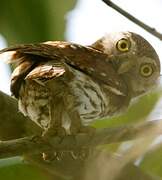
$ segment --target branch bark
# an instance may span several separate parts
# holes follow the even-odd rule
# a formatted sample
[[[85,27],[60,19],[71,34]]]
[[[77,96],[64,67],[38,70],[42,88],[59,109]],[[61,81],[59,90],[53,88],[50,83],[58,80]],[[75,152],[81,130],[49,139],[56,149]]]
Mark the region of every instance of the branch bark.
[[[150,33],[159,39],[162,40],[162,34],[158,32],[155,28],[149,26],[138,19],[127,12],[121,8],[111,1],[109,0],[101,0],[104,2],[109,6],[124,16],[128,19],[130,20],[144,29],[148,32]]]
[[[157,127],[157,126],[161,127],[161,120],[147,122],[137,125],[132,125],[120,127],[112,128],[101,129],[97,129],[95,134],[91,137],[85,134],[80,134],[75,137],[73,136],[67,136],[61,141],[57,136],[51,140],[52,145],[42,140],[41,136],[33,136],[33,134],[40,134],[41,130],[32,121],[25,118],[22,114],[18,112],[16,100],[5,94],[0,91],[0,109],[1,107],[0,120],[1,125],[0,128],[0,136],[1,140],[5,140],[0,142],[0,158],[12,157],[19,155],[23,155],[26,160],[31,163],[36,165],[38,167],[45,169],[49,174],[58,176],[62,179],[69,179],[75,176],[74,179],[82,179],[82,174],[84,174],[84,167],[86,168],[85,164],[91,162],[87,158],[86,162],[79,160],[74,161],[68,157],[68,153],[63,161],[54,161],[52,164],[42,160],[41,153],[43,152],[64,151],[68,151],[72,150],[76,151],[87,148],[92,148],[98,145],[107,144],[135,139],[140,137],[145,134],[144,131],[149,131],[149,135],[151,135],[150,129]],[[154,131],[154,134],[158,135],[162,133],[162,131],[159,127],[158,131]],[[13,139],[15,140],[8,140]]]
[[[32,136],[16,139],[15,140],[3,141],[0,142],[0,158],[4,158],[14,156],[26,154],[36,154],[41,153],[41,152],[50,150],[55,151],[66,151],[79,151],[82,149],[88,148],[92,148],[98,145],[102,145],[107,144],[114,143],[131,140],[137,138],[145,137],[144,136],[146,131],[148,132],[149,130],[149,135],[147,132],[147,137],[150,135],[150,136],[155,135],[153,136],[158,135],[162,133],[162,129],[158,129],[157,131],[151,131],[151,129],[161,126],[161,120],[153,120],[155,121],[150,121],[143,123],[139,125],[132,125],[114,128],[110,128],[100,129],[96,130],[96,132],[93,136],[89,136],[86,134],[79,134],[75,136],[69,135],[60,140],[60,138],[59,137],[55,137],[51,139],[50,144],[44,141],[41,137],[42,136]]]

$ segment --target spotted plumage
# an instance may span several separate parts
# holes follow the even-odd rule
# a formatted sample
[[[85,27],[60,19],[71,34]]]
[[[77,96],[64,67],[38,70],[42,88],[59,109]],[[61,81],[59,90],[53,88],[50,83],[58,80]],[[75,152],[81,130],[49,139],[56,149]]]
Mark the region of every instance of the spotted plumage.
[[[57,41],[52,41],[36,44],[19,45],[1,50],[0,53],[4,53],[13,52],[9,59],[11,63],[16,63],[17,66],[12,74],[11,83],[11,90],[13,94],[18,100],[20,110],[23,114],[28,116],[41,127],[48,133],[55,132],[61,127],[65,128],[67,133],[75,133],[82,132],[83,126],[87,126],[96,119],[100,119],[114,115],[119,113],[126,109],[133,98],[146,92],[156,85],[160,71],[160,64],[158,56],[152,46],[143,38],[135,33],[127,32],[121,32],[108,35],[100,39],[90,46],[84,46],[72,43]]]

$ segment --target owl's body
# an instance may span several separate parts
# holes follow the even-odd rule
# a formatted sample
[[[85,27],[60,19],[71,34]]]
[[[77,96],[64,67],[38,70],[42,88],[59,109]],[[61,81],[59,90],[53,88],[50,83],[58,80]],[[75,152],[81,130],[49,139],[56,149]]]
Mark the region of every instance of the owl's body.
[[[11,51],[15,52],[10,58],[11,63],[17,63],[18,65],[12,75],[11,86],[11,90],[14,96],[18,99],[20,112],[28,116],[48,133],[54,132],[58,130],[62,127],[66,128],[67,133],[73,133],[82,132],[84,126],[88,125],[95,120],[105,118],[121,112],[128,107],[129,103],[133,98],[146,92],[156,84],[160,73],[160,64],[158,56],[153,48],[147,41],[137,34],[128,32],[111,34],[97,41],[91,46],[83,46],[71,43],[56,41],[37,44],[21,45],[2,50],[0,53]]]
[[[62,126],[69,132],[71,121],[71,117],[67,114],[74,111],[78,112],[81,122],[85,127],[95,120],[104,118],[109,117],[121,111],[128,105],[129,100],[127,96],[114,95],[103,86],[93,79],[87,75],[82,72],[77,70],[70,66],[66,65],[65,71],[57,79],[45,80],[36,80],[30,79],[25,81],[25,82],[21,87],[19,97],[19,109],[24,115],[28,115],[32,120],[44,129],[49,128],[50,114],[50,99],[53,98],[54,100],[54,107],[57,112],[57,107],[61,104],[62,109],[60,113],[62,114]],[[44,65],[40,67],[44,70],[49,68],[50,66],[51,70],[53,65]],[[52,85],[53,92],[51,94],[51,90],[48,86],[49,80]],[[55,99],[58,99],[58,101],[55,102]],[[55,87],[57,88],[55,92]],[[62,63],[62,67],[64,66]]]

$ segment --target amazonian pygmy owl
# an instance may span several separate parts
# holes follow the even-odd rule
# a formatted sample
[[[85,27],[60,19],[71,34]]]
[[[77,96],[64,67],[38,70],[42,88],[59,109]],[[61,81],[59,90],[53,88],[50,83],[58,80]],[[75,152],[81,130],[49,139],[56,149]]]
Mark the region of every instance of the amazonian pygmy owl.
[[[13,94],[18,100],[19,107],[20,111],[44,129],[45,134],[55,134],[60,130],[65,129],[67,133],[74,133],[84,132],[90,123],[97,119],[109,117],[122,111],[127,108],[130,102],[133,98],[146,92],[155,86],[160,75],[160,62],[158,56],[152,46],[141,36],[131,32],[119,32],[106,35],[90,46],[84,46],[68,42],[54,41],[47,42],[36,44],[19,45],[1,50],[0,53],[5,53],[12,52],[9,59],[11,63],[16,63],[17,66],[12,74],[11,83],[11,90]]]

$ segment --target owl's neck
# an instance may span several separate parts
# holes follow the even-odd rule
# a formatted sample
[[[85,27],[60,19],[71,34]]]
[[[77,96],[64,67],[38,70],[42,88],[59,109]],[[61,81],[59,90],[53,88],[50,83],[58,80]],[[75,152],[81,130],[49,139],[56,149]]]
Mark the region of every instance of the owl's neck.
[[[124,81],[127,87],[128,92],[127,95],[130,99],[136,98],[136,97],[141,95],[145,93],[144,91],[136,91],[132,86],[132,84],[130,78],[131,75],[128,73],[126,75],[125,73],[122,77],[122,78]]]

